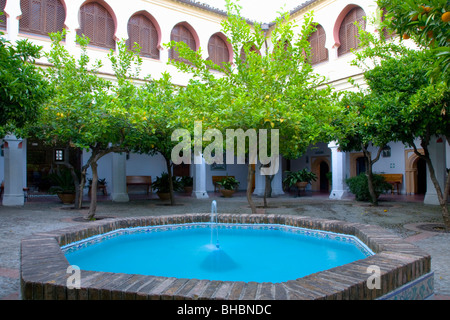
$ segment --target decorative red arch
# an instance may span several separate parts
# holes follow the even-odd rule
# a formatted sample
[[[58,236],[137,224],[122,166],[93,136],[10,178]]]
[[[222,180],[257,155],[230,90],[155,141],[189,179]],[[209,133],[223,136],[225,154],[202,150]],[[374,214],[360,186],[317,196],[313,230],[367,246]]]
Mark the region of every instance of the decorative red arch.
[[[337,18],[333,29],[333,38],[335,43],[332,47],[337,48],[341,45],[339,37],[339,31],[342,23],[347,14],[353,9],[360,6],[354,4],[349,4],[343,9]]]

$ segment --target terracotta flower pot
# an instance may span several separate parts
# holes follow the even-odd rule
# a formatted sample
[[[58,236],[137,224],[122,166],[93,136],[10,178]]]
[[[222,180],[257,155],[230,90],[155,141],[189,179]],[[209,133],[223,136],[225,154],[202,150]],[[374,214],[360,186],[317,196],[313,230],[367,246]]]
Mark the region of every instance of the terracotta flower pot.
[[[232,196],[235,191],[235,190],[224,189],[220,189],[220,191],[224,197],[228,198],[232,197]]]
[[[162,200],[170,200],[170,193],[167,193],[157,192],[158,197]]]
[[[193,189],[192,185],[191,187],[184,187],[184,192],[188,194],[191,194],[193,190]]]
[[[306,186],[307,186],[308,182],[297,182],[296,185],[299,190],[305,190]]]
[[[57,194],[60,199],[63,203],[64,204],[73,204],[75,201],[75,193],[59,193]]]

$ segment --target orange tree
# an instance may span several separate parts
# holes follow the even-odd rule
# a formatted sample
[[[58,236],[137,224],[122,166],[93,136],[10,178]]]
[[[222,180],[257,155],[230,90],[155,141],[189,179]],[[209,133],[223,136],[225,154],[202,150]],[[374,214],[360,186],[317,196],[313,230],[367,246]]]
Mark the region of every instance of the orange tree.
[[[422,68],[424,54],[419,51],[410,50],[403,48],[402,55],[396,56],[392,53],[389,58],[384,59],[375,67],[364,72],[364,78],[369,88],[356,92],[345,92],[340,103],[345,110],[346,116],[341,118],[341,133],[338,138],[341,151],[355,151],[362,150],[366,161],[366,173],[371,201],[374,205],[378,203],[374,185],[373,166],[379,159],[384,147],[390,142],[402,140],[401,134],[404,130],[405,122],[402,116],[402,111],[409,107],[409,99],[421,88],[427,85],[426,70]],[[372,154],[369,150],[370,145],[376,149],[376,153]]]
[[[88,219],[94,219],[96,210],[97,171],[98,161],[108,153],[128,151],[140,138],[139,134],[141,122],[144,113],[137,102],[139,96],[135,94],[137,87],[130,81],[135,75],[134,68],[135,64],[139,65],[138,56],[128,50],[124,43],[119,43],[119,50],[117,55],[111,51],[109,58],[113,67],[117,81],[114,83],[99,76],[98,71],[102,64],[98,61],[91,64],[86,48],[89,39],[78,37],[77,41],[80,45],[81,51],[79,58],[72,56],[61,43],[63,34],[57,33],[51,35],[53,41],[52,48],[47,57],[51,65],[46,72],[49,81],[54,90],[54,96],[45,104],[41,105],[41,115],[35,126],[35,133],[41,139],[50,144],[58,144],[90,151],[90,156],[81,169],[81,178],[79,182],[75,180],[78,198],[75,207],[81,208],[83,190],[85,185],[87,170],[91,168],[93,177],[91,199]]]
[[[377,37],[366,32],[360,31],[360,37],[363,49],[355,53],[357,58],[352,63],[364,69],[364,77],[368,85],[368,91],[359,93],[366,104],[367,110],[356,110],[357,118],[362,119],[361,123],[355,122],[349,128],[355,125],[359,135],[356,139],[366,138],[369,142],[372,138],[376,145],[384,135],[391,136],[391,141],[400,141],[413,148],[416,155],[426,161],[430,178],[435,188],[442,211],[443,219],[447,227],[450,227],[450,219],[448,211],[447,199],[450,188],[450,175],[447,175],[446,185],[441,186],[436,177],[435,168],[429,150],[431,140],[442,135],[449,143],[450,139],[450,91],[445,81],[431,81],[433,66],[427,62],[432,61],[435,54],[430,48],[410,49],[400,44]],[[423,149],[423,153],[419,152],[419,145]]]
[[[297,29],[287,14],[280,16],[273,27],[270,40],[259,24],[251,25],[240,16],[240,6],[227,0],[228,19],[222,21],[222,29],[234,52],[233,63],[224,63],[217,65],[208,59],[203,59],[200,52],[194,52],[188,48],[186,44],[173,42],[169,45],[176,49],[182,57],[192,63],[173,62],[179,69],[194,75],[191,85],[201,84],[203,93],[193,98],[202,101],[202,119],[204,129],[215,128],[228,138],[227,130],[256,130],[257,135],[262,130],[279,130],[279,153],[286,158],[298,158],[311,144],[327,140],[327,136],[332,130],[331,123],[334,111],[330,101],[331,91],[326,85],[321,89],[317,88],[324,83],[324,79],[316,75],[308,61],[310,49],[308,37],[314,30],[311,15],[307,15],[303,24]],[[248,168],[247,185],[247,198],[253,213],[257,210],[251,196],[254,171],[250,157],[251,151],[260,154],[261,140],[255,145],[245,144],[245,157],[241,154],[237,154],[238,158],[244,158]],[[266,50],[265,43],[270,41],[274,44],[272,50]],[[266,149],[271,153],[273,145],[269,143]]]
[[[2,37],[0,31],[0,138],[9,133],[15,133],[21,135],[20,130],[28,124],[35,121],[39,113],[39,105],[45,102],[51,92],[50,88],[40,69],[35,66],[34,61],[41,56],[41,47],[33,45],[26,40],[22,40],[13,45]]]
[[[412,39],[415,43],[423,48],[427,48],[431,50],[432,56],[427,63],[431,65],[430,74],[433,80],[448,83],[450,72],[450,2],[447,0],[429,0],[425,1],[409,0],[378,0],[377,2],[379,7],[383,8],[386,16],[385,25],[404,39]]]

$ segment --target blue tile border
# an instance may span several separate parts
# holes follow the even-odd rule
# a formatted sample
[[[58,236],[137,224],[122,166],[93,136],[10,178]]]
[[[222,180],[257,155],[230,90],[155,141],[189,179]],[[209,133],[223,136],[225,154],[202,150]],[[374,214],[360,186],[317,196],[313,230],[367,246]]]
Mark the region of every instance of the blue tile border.
[[[379,298],[379,300],[427,300],[431,298],[434,294],[434,272],[430,272],[399,288],[382,297]]]

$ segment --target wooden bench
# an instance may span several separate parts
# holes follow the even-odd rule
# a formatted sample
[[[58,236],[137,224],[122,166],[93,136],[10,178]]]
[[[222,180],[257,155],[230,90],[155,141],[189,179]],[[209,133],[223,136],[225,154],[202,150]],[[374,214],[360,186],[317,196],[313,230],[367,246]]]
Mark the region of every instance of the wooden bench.
[[[147,194],[149,194],[151,185],[151,176],[128,176],[126,177],[127,191],[128,194],[128,186],[130,185],[134,186],[139,185],[143,185],[147,187]]]
[[[212,182],[214,186],[214,192],[216,192],[220,190],[221,187],[222,186],[217,183],[221,181],[222,181],[222,180],[227,177],[225,176],[212,176]],[[229,177],[235,178],[235,176],[227,176]]]
[[[379,174],[385,178],[386,182],[390,183],[392,185],[391,194],[393,194],[394,189],[394,185],[397,191],[397,194],[400,194],[399,187],[402,184],[403,180],[403,174]]]

